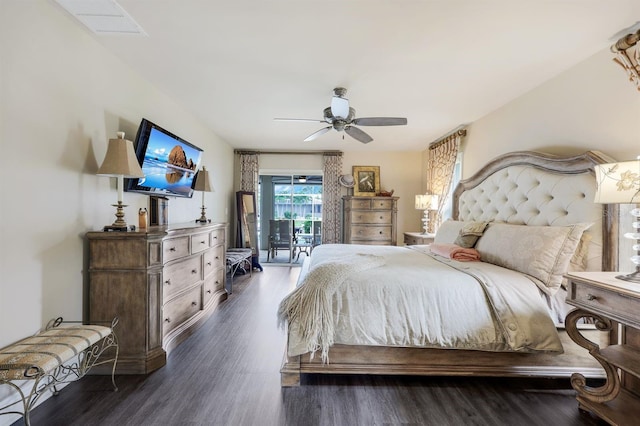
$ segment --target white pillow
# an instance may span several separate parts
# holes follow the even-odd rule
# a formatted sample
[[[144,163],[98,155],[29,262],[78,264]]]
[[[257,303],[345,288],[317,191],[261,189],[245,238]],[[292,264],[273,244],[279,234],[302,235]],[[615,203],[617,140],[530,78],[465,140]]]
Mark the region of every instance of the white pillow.
[[[466,223],[462,221],[448,220],[443,222],[438,229],[434,238],[434,243],[446,243],[453,244],[465,224]]]
[[[583,233],[592,225],[583,223],[564,226],[537,226],[517,225],[502,223],[490,223],[474,247],[478,250],[483,261],[518,271],[533,276],[543,283],[541,290],[550,295],[554,294],[561,286],[564,274],[569,270],[569,263],[577,248]]]

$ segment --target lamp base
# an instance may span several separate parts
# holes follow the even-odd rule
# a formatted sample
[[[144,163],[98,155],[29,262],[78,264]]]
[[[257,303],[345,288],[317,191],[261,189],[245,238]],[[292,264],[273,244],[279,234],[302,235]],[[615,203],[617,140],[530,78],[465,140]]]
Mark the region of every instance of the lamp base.
[[[196,223],[205,223],[209,222],[210,224],[211,220],[209,219],[207,219],[205,213],[206,207],[203,205],[201,208],[201,217],[195,220]]]
[[[640,283],[640,270],[636,270],[635,272],[625,275],[620,275],[616,276],[616,278],[622,280],[631,282]]]

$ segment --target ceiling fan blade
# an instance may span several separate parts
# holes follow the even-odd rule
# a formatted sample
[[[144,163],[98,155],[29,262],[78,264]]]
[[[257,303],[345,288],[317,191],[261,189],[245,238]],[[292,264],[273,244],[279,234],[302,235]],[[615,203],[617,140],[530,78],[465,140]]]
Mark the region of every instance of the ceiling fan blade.
[[[333,128],[330,126],[323,128],[315,132],[303,140],[306,142],[311,141],[315,139],[321,135],[329,131],[329,130]]]
[[[356,118],[351,122],[356,125],[369,126],[382,126],[403,125],[407,124],[407,118],[382,117],[367,117],[363,118]]]
[[[373,138],[363,131],[355,127],[351,126],[347,126],[343,129],[348,135],[359,141],[363,143],[368,143],[374,140],[373,139]]]
[[[325,120],[311,119],[306,119],[288,118],[274,118],[274,121],[292,121],[311,122],[321,122],[321,123],[325,122]]]

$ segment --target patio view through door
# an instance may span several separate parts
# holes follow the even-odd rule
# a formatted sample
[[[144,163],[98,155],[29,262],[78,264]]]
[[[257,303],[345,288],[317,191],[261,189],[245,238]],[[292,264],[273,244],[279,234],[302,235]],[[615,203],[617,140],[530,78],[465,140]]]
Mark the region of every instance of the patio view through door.
[[[310,255],[314,247],[321,243],[322,205],[322,175],[289,175],[261,175],[258,196],[261,213],[259,230],[260,236],[260,262],[264,264],[301,264],[306,257]]]

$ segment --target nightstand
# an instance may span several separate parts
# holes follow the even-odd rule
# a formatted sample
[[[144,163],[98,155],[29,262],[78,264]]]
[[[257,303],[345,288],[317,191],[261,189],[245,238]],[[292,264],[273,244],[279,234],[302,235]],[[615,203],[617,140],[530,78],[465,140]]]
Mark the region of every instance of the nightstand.
[[[407,245],[424,245],[433,243],[435,234],[425,234],[418,232],[404,232],[404,243]]]
[[[565,275],[569,282],[568,303],[578,308],[567,315],[566,322],[566,331],[574,342],[583,347],[603,366],[607,377],[605,384],[599,387],[587,386],[584,376],[575,372],[571,378],[572,387],[577,391],[577,400],[580,409],[592,412],[613,425],[635,424],[640,418],[640,284],[615,279],[617,272],[575,272]],[[582,336],[576,326],[576,322],[583,317],[595,318],[597,328],[603,330],[611,330],[619,343],[602,348]]]

